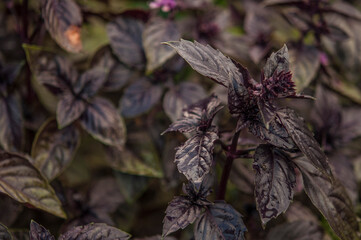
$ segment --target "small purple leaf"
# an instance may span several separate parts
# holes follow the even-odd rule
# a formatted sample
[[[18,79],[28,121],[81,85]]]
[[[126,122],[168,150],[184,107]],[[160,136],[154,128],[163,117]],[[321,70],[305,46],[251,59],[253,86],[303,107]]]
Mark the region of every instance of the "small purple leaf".
[[[162,236],[165,237],[170,234],[180,229],[184,229],[186,227],[190,224],[192,224],[201,213],[202,207],[198,205],[191,202],[188,197],[181,196],[177,196],[170,202],[166,210],[166,215],[163,221],[163,229]]]
[[[51,234],[46,228],[32,220],[30,226],[30,230],[29,234],[30,236],[30,240],[55,240],[54,236],[52,235]]]

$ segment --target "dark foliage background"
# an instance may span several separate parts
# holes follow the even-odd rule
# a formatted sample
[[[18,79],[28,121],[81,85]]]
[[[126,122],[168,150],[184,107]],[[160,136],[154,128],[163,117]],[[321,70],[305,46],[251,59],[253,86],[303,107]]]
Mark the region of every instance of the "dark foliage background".
[[[361,214],[361,140],[361,1],[305,0],[69,0],[1,0],[0,5],[0,239],[128,239],[149,240],[162,239],[196,239],[301,240],[360,239],[359,222]]]

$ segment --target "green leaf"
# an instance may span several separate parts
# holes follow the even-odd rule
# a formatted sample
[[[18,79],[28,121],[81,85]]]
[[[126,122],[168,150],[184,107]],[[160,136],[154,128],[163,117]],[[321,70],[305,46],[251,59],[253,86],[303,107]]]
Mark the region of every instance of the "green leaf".
[[[145,27],[143,34],[143,42],[145,53],[147,60],[147,65],[146,69],[149,74],[161,66],[169,59],[177,53],[173,49],[161,44],[162,42],[179,40],[180,36],[181,37],[176,25],[173,21],[162,19],[164,18],[156,17],[150,20]]]
[[[147,161],[143,161],[147,159],[139,158],[136,154],[129,150],[125,149],[120,151],[116,148],[112,147],[107,147],[106,150],[107,155],[107,159],[113,169],[121,172],[130,174],[135,175],[152,177],[156,177],[160,178],[163,177],[163,172],[159,162]]]
[[[37,208],[48,212],[62,218],[67,218],[61,206],[61,203],[57,197],[53,189],[43,176],[29,161],[29,160],[22,156],[17,154],[0,151],[0,191],[8,195],[19,202],[29,204]]]
[[[75,152],[80,142],[80,134],[77,128],[72,125],[67,127],[60,130],[58,129],[56,121],[53,119],[51,119],[46,122],[43,125],[38,131],[32,146],[32,154],[33,162],[34,166],[38,168],[49,180],[53,180],[55,178],[69,165],[75,154]]]
[[[96,139],[107,145],[116,146],[114,147],[122,148],[125,142],[126,136],[126,129],[123,120],[111,102],[103,98],[97,97],[88,105],[86,110],[80,118],[80,122],[83,128],[91,135]]]

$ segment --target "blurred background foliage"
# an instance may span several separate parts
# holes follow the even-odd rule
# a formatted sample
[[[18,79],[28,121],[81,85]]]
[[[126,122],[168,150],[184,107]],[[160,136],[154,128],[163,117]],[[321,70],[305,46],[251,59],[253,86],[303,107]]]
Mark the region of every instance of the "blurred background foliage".
[[[173,161],[176,147],[186,139],[183,135],[175,133],[160,135],[171,123],[180,117],[182,108],[215,92],[223,102],[227,101],[226,92],[191,69],[174,51],[159,43],[184,38],[210,45],[246,66],[256,79],[261,79],[260,70],[270,53],[286,43],[290,51],[291,67],[297,92],[314,96],[316,100],[285,102],[298,110],[308,123],[330,160],[336,174],[346,187],[359,217],[361,216],[360,188],[361,174],[361,108],[361,11],[361,1],[347,1],[267,0],[263,1],[241,0],[177,0],[174,8],[150,7],[151,1],[135,0],[75,0],[82,17],[75,25],[74,16],[60,15],[60,20],[51,20],[54,15],[42,12],[47,1],[27,0],[2,0],[0,4],[0,149],[33,157],[32,163],[50,182],[67,215],[65,220],[34,208],[29,204],[21,204],[0,192],[0,222],[9,228],[15,239],[26,239],[31,218],[45,226],[56,236],[75,226],[96,222],[106,223],[121,229],[140,239],[161,234],[164,212],[168,203],[175,195],[179,195],[185,178],[179,173]],[[281,232],[298,227],[303,234],[319,233],[314,239],[337,239],[328,225],[305,195],[299,173],[295,198],[287,212],[271,222],[263,230],[253,197],[254,179],[251,159],[237,159],[234,163],[225,199],[243,214],[247,228],[246,239],[283,239]],[[62,71],[65,65],[73,67],[82,76],[91,69],[103,69],[106,74],[102,80],[93,80],[99,85],[89,98],[105,99],[108,107],[101,123],[109,124],[107,112],[122,126],[103,126],[100,130],[86,123],[82,116],[63,129],[58,129],[60,115],[69,102],[59,111],[60,95],[46,83],[47,74]],[[237,125],[225,108],[215,120],[221,130],[221,140],[229,144],[232,129]],[[245,132],[239,140],[240,147],[249,148],[261,142]],[[220,146],[215,147],[218,178],[225,158]],[[192,239],[192,228],[189,227],[172,235],[177,239]],[[306,219],[315,225],[294,224]],[[59,58],[58,63],[56,70],[49,65]],[[303,239],[295,235],[288,239]]]

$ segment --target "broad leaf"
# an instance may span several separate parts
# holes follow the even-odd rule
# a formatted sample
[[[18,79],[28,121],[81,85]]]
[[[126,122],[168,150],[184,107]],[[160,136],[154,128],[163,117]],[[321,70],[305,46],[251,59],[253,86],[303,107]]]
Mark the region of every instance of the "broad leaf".
[[[205,76],[210,78],[223,86],[228,87],[228,86],[233,78],[240,79],[240,74],[237,68],[234,64],[229,58],[225,56],[219,51],[214,49],[208,45],[203,45],[197,42],[192,42],[185,40],[181,39],[180,41],[172,42],[167,42],[167,44],[174,48],[178,53],[181,56],[189,63],[192,68],[201,74]],[[237,81],[240,82],[241,80]]]
[[[6,227],[7,226],[5,226],[0,223],[0,239],[5,240],[11,240],[13,239],[12,236]]]
[[[108,36],[110,40],[110,44],[114,52],[120,61],[124,63],[130,67],[139,67],[143,66],[145,59],[142,44],[142,40],[143,24],[137,20],[132,19],[128,18],[120,17],[111,22],[107,26],[107,30]]]
[[[59,240],[93,240],[97,239],[118,240],[127,240],[131,237],[130,236],[129,234],[118,229],[114,227],[112,227],[102,223],[92,223],[87,225],[75,227],[59,237]]]
[[[145,27],[143,35],[143,43],[147,60],[147,66],[146,68],[147,72],[152,72],[156,69],[163,65],[165,62],[177,53],[172,49],[167,46],[161,44],[162,42],[179,40],[181,37],[176,25],[173,21],[162,19],[164,18],[156,17],[150,20]]]
[[[279,150],[273,148],[269,145],[259,145],[255,151],[253,167],[255,171],[255,193],[257,208],[260,214],[263,225],[273,218],[275,218],[281,213],[286,211],[293,198],[293,189],[296,183],[296,175],[290,159]]]
[[[60,129],[65,127],[72,123],[76,120],[83,114],[87,107],[87,103],[82,99],[76,96],[69,92],[65,92],[61,97],[61,98],[58,103],[57,107],[56,116],[58,125]]]
[[[46,176],[48,180],[51,180],[58,176],[70,163],[74,156],[77,148],[80,142],[80,134],[78,130],[72,125],[67,127],[60,130],[58,129],[57,124],[55,120],[51,119],[45,123],[39,130],[37,134],[33,143],[32,150],[32,156],[33,160],[32,163]]]
[[[293,151],[297,150],[297,145],[296,145],[286,129],[281,123],[278,118],[274,118],[273,120],[269,122],[269,126],[267,130],[265,123],[264,124],[260,114],[258,112],[257,119],[251,120],[248,126],[250,132],[254,135],[265,141],[270,144],[283,149]]]
[[[304,47],[302,50],[298,51],[293,50],[289,52],[290,58],[290,65],[291,71],[293,75],[293,80],[296,85],[297,92],[301,92],[303,90],[309,85],[316,75],[320,65],[320,61],[319,52],[316,48],[312,47]]]
[[[288,49],[286,45],[284,45],[281,49],[274,53],[274,51],[271,55],[267,60],[266,64],[264,67],[264,74],[265,78],[269,78],[270,77],[276,72],[282,72],[280,71],[288,72],[289,70],[289,58]]]
[[[22,111],[21,106],[17,98],[13,95],[9,95],[6,97],[2,97],[0,94],[0,127],[1,125],[0,132],[0,145],[4,150],[11,151],[17,151],[21,150],[22,145],[23,141],[23,122]]]
[[[218,134],[214,131],[206,131],[208,132],[199,133],[187,140],[182,146],[178,147],[175,158],[175,162],[177,165],[179,171],[187,177],[187,179],[197,184],[201,183],[206,174],[210,171],[213,163],[213,155],[214,141],[218,139]]]
[[[112,168],[118,171],[129,174],[136,175],[152,177],[163,177],[163,171],[159,163],[154,161],[150,157],[144,160],[128,149],[120,150],[116,148],[112,147],[107,147],[106,150],[107,155],[107,159],[109,162]]]
[[[127,68],[125,65],[120,63],[112,53],[109,45],[108,45],[98,50],[92,60],[91,67],[96,68],[100,68],[108,73],[104,84],[101,90],[108,91],[117,91],[123,87],[131,78],[133,73],[131,69]]]
[[[33,55],[31,53],[32,47],[26,48],[28,55],[28,61],[30,60],[31,67],[34,74],[38,82],[49,88],[52,92],[57,93],[61,93],[64,91],[71,91],[72,86],[78,78],[78,74],[70,61],[64,57],[56,56],[52,54],[45,54],[41,52]]]
[[[163,221],[163,227],[162,236],[164,237],[180,229],[184,229],[186,227],[190,224],[192,224],[201,213],[202,207],[199,205],[192,203],[188,197],[181,196],[177,196],[170,202],[166,210],[166,215]]]
[[[78,52],[82,50],[82,45],[81,38],[80,29],[82,22],[82,18],[81,11],[77,4],[72,0],[41,0],[42,10],[42,15],[44,19],[46,29],[47,29],[54,40],[63,48],[68,51],[73,52]]]
[[[352,204],[345,190],[338,180],[334,179],[330,179],[328,175],[316,168],[312,162],[306,158],[301,158],[294,161],[302,174],[305,191],[313,203],[325,217],[332,228],[339,237],[343,240],[354,240],[359,239],[358,235],[359,228],[355,213],[354,212]]]
[[[30,236],[30,240],[55,240],[54,236],[51,235],[51,234],[46,228],[32,220],[30,224],[30,230],[29,234]]]
[[[107,145],[114,146],[120,148],[124,145],[126,136],[126,129],[123,120],[111,102],[103,98],[97,97],[88,106],[86,110],[80,118],[80,122],[83,128],[96,139]]]
[[[104,84],[106,80],[106,73],[107,72],[102,69],[98,68],[95,68],[88,70],[81,75],[76,82],[73,87],[73,90],[76,95],[88,100],[92,98]]]
[[[204,131],[211,127],[212,120],[217,112],[222,109],[219,99],[215,95],[211,95],[211,96],[202,100],[191,105],[187,108],[183,110],[182,117],[172,124],[171,124],[167,130],[162,133],[163,134],[167,132],[174,131],[178,131],[184,133],[195,131],[199,128],[199,130]]]
[[[314,138],[312,133],[307,127],[304,122],[293,110],[289,109],[283,109],[279,111],[278,110],[277,114],[281,122],[286,129],[289,135],[302,153],[306,156],[316,169],[321,172],[326,176],[332,177],[331,169],[328,163],[327,157],[320,147],[320,146]]]
[[[244,233],[247,229],[244,224],[242,219],[242,215],[235,210],[232,206],[224,202],[219,201],[214,204],[208,207],[206,211],[197,221],[194,228],[195,240],[201,240],[205,239],[210,240],[244,240]]]
[[[206,97],[205,91],[201,85],[195,83],[189,82],[183,82],[173,89],[169,90],[165,95],[163,101],[163,108],[168,117],[174,122],[182,117],[182,112],[185,108]]]
[[[0,152],[0,191],[8,195],[14,199],[22,203],[26,203],[60,217],[65,218],[66,216],[61,207],[61,204],[54,191],[47,181],[42,175],[27,159],[20,155],[6,152]]]
[[[125,117],[134,117],[141,114],[146,112],[152,108],[155,104],[159,102],[162,94],[162,87],[159,85],[153,85],[149,79],[143,78],[145,79],[140,79],[128,87],[125,91],[120,103],[121,114]]]
[[[303,220],[299,220],[291,223],[287,223],[277,226],[271,230],[267,236],[266,240],[287,240],[285,239],[292,240],[318,240],[323,239],[323,233],[322,228],[315,223],[313,222]]]

